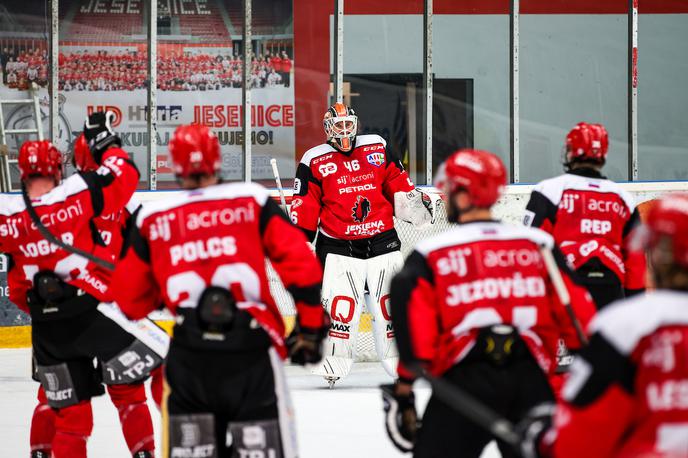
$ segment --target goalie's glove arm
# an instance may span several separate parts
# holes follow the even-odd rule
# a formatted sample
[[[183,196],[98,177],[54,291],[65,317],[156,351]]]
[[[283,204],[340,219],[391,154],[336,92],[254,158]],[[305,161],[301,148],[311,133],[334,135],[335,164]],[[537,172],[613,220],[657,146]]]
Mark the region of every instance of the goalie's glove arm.
[[[416,373],[420,370],[429,369],[434,358],[436,350],[435,346],[440,334],[439,319],[437,312],[433,282],[433,274],[424,256],[417,251],[413,251],[406,260],[403,268],[392,280],[390,288],[390,297],[391,313],[400,359],[398,370],[399,377],[408,382],[416,378]]]

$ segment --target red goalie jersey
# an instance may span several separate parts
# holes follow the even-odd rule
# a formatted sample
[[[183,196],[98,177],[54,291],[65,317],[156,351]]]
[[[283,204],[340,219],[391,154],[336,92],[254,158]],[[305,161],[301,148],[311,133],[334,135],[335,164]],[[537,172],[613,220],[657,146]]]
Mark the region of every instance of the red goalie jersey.
[[[328,237],[347,240],[363,239],[394,229],[394,194],[398,192],[411,192],[414,186],[398,159],[386,151],[386,142],[379,135],[358,135],[354,147],[349,153],[340,152],[328,144],[322,144],[307,151],[298,166],[291,210],[291,220],[313,239],[318,228]]]
[[[132,319],[143,318],[162,303],[172,312],[181,315],[195,311],[203,294],[209,286],[231,290],[239,309],[247,311],[263,328],[280,354],[286,356],[283,319],[270,292],[266,270],[265,257],[269,259],[295,302],[300,324],[305,327],[318,328],[324,324],[319,294],[322,270],[315,256],[308,248],[303,234],[289,222],[286,216],[270,198],[267,190],[257,184],[220,184],[219,185],[188,191],[172,199],[146,204],[136,215],[136,222],[129,239],[130,246],[123,260],[118,264],[112,287],[122,311]],[[189,345],[213,345],[191,331],[175,328],[175,341],[185,340]],[[226,343],[245,350],[253,344],[245,340]]]
[[[483,221],[463,224],[443,234],[421,242],[407,259],[404,269],[394,278],[391,290],[392,314],[402,363],[422,361],[431,373],[440,375],[460,361],[472,347],[480,328],[500,323],[512,324],[517,328],[535,358],[546,373],[552,373],[559,339],[563,338],[569,348],[576,349],[581,346],[572,323],[558,299],[539,250],[540,245],[553,249],[565,282],[571,294],[572,305],[584,328],[594,314],[594,306],[590,297],[583,287],[574,284],[562,257],[549,234],[531,228],[509,226],[497,222]],[[399,375],[412,378],[400,363]]]
[[[135,191],[139,175],[135,165],[130,161],[126,152],[118,148],[111,148],[103,155],[103,164],[96,172],[83,175],[73,175],[51,191],[37,199],[31,201],[43,225],[54,235],[66,243],[97,255],[102,255],[89,220],[102,214],[117,214]],[[101,300],[105,300],[111,273],[76,254],[71,254],[46,241],[31,221],[21,196],[0,196],[0,252],[6,253],[12,261],[8,276],[10,287],[10,300],[27,312],[27,294],[33,287],[33,280],[36,273],[45,270],[53,271],[64,281]]]
[[[581,352],[572,364],[569,379],[562,392],[566,402],[558,408],[555,420],[555,429],[544,437],[554,457],[619,458],[648,457],[678,458],[688,456],[688,293],[675,291],[663,290],[615,304],[601,312],[591,324],[592,337],[589,346]]]
[[[597,258],[618,277],[626,290],[641,290],[645,288],[646,263],[643,253],[628,251],[626,246],[628,238],[632,231],[641,221],[632,196],[615,183],[602,177],[599,173],[586,169],[573,171],[542,182],[535,186],[526,210],[524,224],[540,228],[552,234],[556,242],[572,266],[577,269],[593,258]]]

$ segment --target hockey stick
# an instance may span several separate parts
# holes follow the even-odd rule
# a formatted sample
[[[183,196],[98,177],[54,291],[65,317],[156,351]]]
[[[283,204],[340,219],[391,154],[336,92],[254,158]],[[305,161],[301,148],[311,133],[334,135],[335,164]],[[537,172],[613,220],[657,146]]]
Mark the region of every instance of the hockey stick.
[[[443,379],[435,377],[420,369],[416,369],[412,371],[418,376],[429,382],[435,395],[453,409],[477,425],[489,432],[498,439],[512,446],[517,450],[520,450],[520,436],[516,433],[514,425],[507,419],[503,417],[462,389],[450,383]]]
[[[278,170],[277,166],[277,162],[275,158],[273,158],[269,161],[272,167],[273,173],[278,190],[280,196],[281,204],[285,213],[288,213],[285,197]]]
[[[42,223],[33,206],[26,190],[24,183],[22,183],[22,197],[28,213],[31,220],[41,235],[49,242],[70,253],[83,257],[96,264],[111,271],[115,270],[115,265],[112,263],[71,245],[66,244],[53,235]]]
[[[588,339],[584,332],[581,324],[572,307],[570,295],[562,277],[551,250],[545,246],[541,246],[540,251],[545,263],[546,268],[554,286],[556,292],[560,301],[564,306],[567,313],[574,327],[580,342],[584,346],[588,344]]]

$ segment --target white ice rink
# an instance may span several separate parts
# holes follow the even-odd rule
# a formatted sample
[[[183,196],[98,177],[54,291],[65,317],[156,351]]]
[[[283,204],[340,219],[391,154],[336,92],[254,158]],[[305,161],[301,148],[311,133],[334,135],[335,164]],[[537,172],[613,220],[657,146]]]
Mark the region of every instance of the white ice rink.
[[[287,372],[298,423],[299,443],[302,458],[396,458],[407,456],[396,451],[389,441],[384,430],[381,397],[378,386],[391,380],[377,363],[362,363],[354,366],[353,373],[333,390],[329,390],[322,379],[308,374],[304,369],[297,367],[288,367]],[[29,454],[29,425],[35,402],[37,385],[30,377],[30,349],[0,349],[0,458],[27,458]],[[94,399],[94,430],[89,442],[89,456],[97,458],[126,458],[130,456],[122,436],[116,411],[106,395]],[[430,390],[425,384],[416,388],[418,409],[422,411],[430,395]],[[151,400],[150,407],[159,444],[159,430],[160,416]],[[484,458],[498,457],[499,453],[491,445],[484,454]]]

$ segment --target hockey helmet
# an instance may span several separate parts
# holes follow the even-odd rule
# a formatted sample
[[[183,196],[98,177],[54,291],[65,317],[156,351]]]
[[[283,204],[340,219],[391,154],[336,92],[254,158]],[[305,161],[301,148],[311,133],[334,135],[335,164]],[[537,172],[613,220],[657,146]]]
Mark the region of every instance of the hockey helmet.
[[[580,122],[567,134],[565,145],[565,164],[570,164],[574,162],[587,161],[601,164],[605,163],[609,145],[609,140],[606,128],[601,124],[593,124]]]
[[[181,125],[175,131],[173,137],[169,143],[169,150],[171,154],[175,174],[179,177],[186,177],[202,175],[215,175],[220,169],[221,163],[219,142],[216,136],[207,126],[199,125]]]
[[[486,151],[470,149],[461,149],[452,154],[439,168],[435,177],[434,186],[443,192],[448,196],[458,191],[465,191],[470,195],[472,207],[489,208],[497,201],[504,191],[507,180],[505,167],[500,158],[494,154]]]
[[[644,247],[650,250],[656,249],[662,240],[669,240],[671,249],[673,263],[688,268],[688,230],[688,193],[670,193],[663,196],[651,204],[645,219],[645,223],[636,237],[640,239],[641,244],[636,244],[635,249]]]
[[[61,180],[62,172],[62,154],[49,140],[42,140],[40,141],[28,141],[23,143],[20,149],[19,154],[18,163],[20,171],[20,176],[22,180],[36,176],[52,177],[57,181]]]
[[[358,118],[353,109],[342,103],[334,103],[326,112],[323,119],[323,123],[328,142],[329,142],[338,149],[344,152],[348,152],[353,148],[358,128]]]
[[[95,161],[92,154],[85,137],[82,133],[76,140],[74,144],[73,163],[77,170],[81,172],[88,172],[97,170],[99,166]]]

